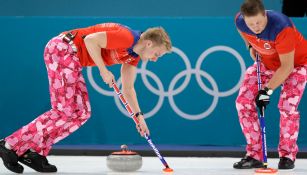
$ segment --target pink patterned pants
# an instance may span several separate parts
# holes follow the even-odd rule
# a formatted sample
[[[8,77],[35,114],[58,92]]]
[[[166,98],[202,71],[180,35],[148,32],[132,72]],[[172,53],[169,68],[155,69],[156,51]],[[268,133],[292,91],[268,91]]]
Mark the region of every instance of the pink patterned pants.
[[[33,149],[38,153],[45,156],[48,155],[52,145],[63,139],[76,130],[89,119],[91,112],[87,89],[81,72],[82,68],[79,62],[79,58],[73,52],[71,47],[67,44],[62,42],[62,38],[55,37],[45,46],[44,58],[48,73],[49,84],[51,103],[51,110],[44,113],[39,116],[29,124],[24,126],[9,136],[5,138],[6,141],[19,156],[25,153],[29,149]]]
[[[299,130],[299,123],[300,115],[297,109],[305,88],[307,76],[306,74],[307,66],[303,67],[296,67],[286,80],[282,86],[278,106],[280,113],[280,134],[278,150],[280,157],[287,157],[295,161],[298,150],[297,141]],[[258,90],[256,68],[256,64],[255,64],[247,69],[243,83],[241,86],[236,102],[236,106],[238,113],[240,124],[247,142],[246,150],[248,155],[258,160],[263,160],[262,151],[261,130],[258,118],[256,107],[254,100]],[[261,78],[263,85],[266,85],[273,75],[274,71],[268,70],[261,64],[261,71],[262,73]]]

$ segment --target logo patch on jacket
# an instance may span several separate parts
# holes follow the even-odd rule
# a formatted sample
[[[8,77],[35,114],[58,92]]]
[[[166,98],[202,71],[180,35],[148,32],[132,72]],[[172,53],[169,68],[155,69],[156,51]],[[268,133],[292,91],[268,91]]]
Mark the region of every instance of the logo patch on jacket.
[[[268,43],[264,43],[264,48],[267,50],[271,49],[271,45]]]

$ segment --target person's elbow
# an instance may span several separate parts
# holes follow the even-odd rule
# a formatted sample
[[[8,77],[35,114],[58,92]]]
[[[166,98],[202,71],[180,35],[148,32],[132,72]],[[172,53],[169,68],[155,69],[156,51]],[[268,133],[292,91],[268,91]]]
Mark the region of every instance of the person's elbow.
[[[127,95],[125,96],[133,94],[135,91],[133,86],[123,86],[122,88],[123,94]]]
[[[293,71],[294,67],[294,63],[284,63],[286,64],[282,64],[281,67],[283,70],[289,74]]]
[[[93,45],[94,41],[94,37],[90,35],[86,36],[83,40],[86,47]]]
[[[106,48],[107,41],[106,37],[106,33],[104,32],[97,32],[99,33],[95,33],[87,35],[84,39],[83,39],[86,46],[91,46],[89,45],[102,48]]]

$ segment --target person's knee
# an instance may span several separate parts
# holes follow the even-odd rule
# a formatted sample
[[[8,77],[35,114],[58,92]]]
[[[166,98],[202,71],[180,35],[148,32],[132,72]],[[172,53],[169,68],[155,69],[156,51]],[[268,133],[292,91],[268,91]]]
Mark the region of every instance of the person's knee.
[[[80,117],[82,120],[86,120],[90,118],[91,114],[91,105],[90,107],[89,103],[87,103],[83,105],[78,107],[75,112],[79,119]]]
[[[87,110],[83,113],[85,113],[85,118],[88,119],[91,117],[91,111],[89,110]]]
[[[86,109],[81,110],[83,111],[79,111],[75,113],[75,115],[74,120],[75,118],[76,122],[80,123],[80,126],[87,122],[91,115],[91,111]]]
[[[299,114],[299,113],[296,106],[291,105],[288,103],[280,103],[278,106],[279,111],[281,115],[286,116],[298,116]]]
[[[236,107],[237,111],[242,111],[240,110],[245,109],[249,110],[253,108],[254,104],[254,100],[251,98],[249,98],[243,95],[239,95],[236,100],[235,103],[236,103]]]
[[[91,110],[86,108],[85,109],[81,109],[83,110],[77,112],[77,114],[82,120],[86,120],[90,118],[91,114]]]

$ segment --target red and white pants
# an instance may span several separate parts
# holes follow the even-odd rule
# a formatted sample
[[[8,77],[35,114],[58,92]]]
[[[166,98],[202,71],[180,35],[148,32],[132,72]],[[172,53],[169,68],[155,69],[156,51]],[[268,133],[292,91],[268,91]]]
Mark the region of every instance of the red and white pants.
[[[11,135],[5,138],[5,140],[19,156],[25,153],[27,150],[32,149],[38,153],[45,156],[48,155],[52,145],[63,139],[76,130],[89,119],[91,112],[87,89],[85,83],[81,70],[82,70],[82,66],[80,64],[79,59],[68,44],[63,42],[60,37],[53,37],[46,46],[44,54],[44,58],[48,73],[49,84],[51,104],[51,109],[37,117],[36,119],[15,132]]]
[[[297,141],[299,131],[299,123],[300,115],[297,109],[305,88],[307,76],[306,72],[307,70],[307,66],[296,67],[283,84],[280,95],[278,106],[280,113],[280,130],[278,150],[280,157],[287,157],[295,161],[298,150]],[[258,91],[257,74],[256,75],[257,65],[255,64],[248,68],[245,74],[245,77],[240,89],[239,94],[236,100],[236,106],[238,113],[240,124],[247,142],[246,150],[248,155],[258,160],[263,160],[262,151],[261,129],[259,124],[257,111],[255,102],[254,101]],[[262,84],[266,85],[273,75],[275,71],[268,70],[261,64],[261,70],[262,74],[261,76]]]

